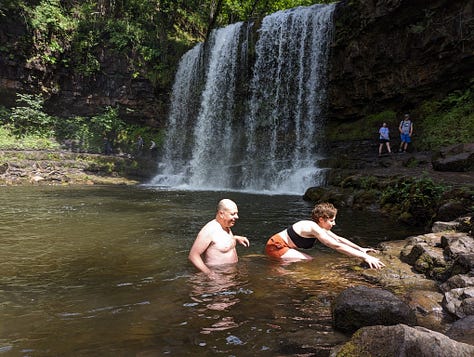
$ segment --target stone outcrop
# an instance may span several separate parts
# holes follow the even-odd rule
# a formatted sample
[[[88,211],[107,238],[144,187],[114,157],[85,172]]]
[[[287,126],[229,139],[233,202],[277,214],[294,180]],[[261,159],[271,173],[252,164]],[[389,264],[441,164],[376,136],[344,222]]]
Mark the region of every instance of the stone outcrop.
[[[464,227],[448,224],[451,222],[438,222],[434,225],[440,231],[412,237],[402,241],[393,241],[380,244],[381,258],[387,266],[382,270],[362,269],[362,276],[383,289],[361,286],[347,288],[333,301],[333,323],[336,329],[346,332],[355,332],[349,341],[332,349],[331,356],[401,356],[405,355],[428,356],[474,356],[474,270],[472,262],[474,255],[474,238],[471,231],[463,232],[453,230],[441,231],[441,227]],[[396,312],[401,308],[404,312]]]
[[[335,42],[332,50],[331,65],[329,80],[329,118],[340,120],[351,120],[372,113],[390,109],[398,112],[410,110],[425,99],[443,96],[454,90],[465,88],[474,76],[474,43],[473,39],[474,5],[471,0],[414,0],[410,1],[396,0],[368,0],[350,1],[340,1],[335,14]]]
[[[467,144],[459,144],[443,148],[434,154],[432,160],[432,165],[434,170],[441,171],[448,171],[459,172],[474,171],[474,143]]]
[[[437,356],[454,357],[469,357],[474,355],[474,346],[453,340],[443,334],[420,327],[411,327],[404,324],[400,324],[393,326],[372,326],[362,328],[353,335],[352,339],[341,347],[335,348],[331,353],[330,357],[345,356],[357,357],[368,356],[378,356],[391,357],[406,356],[429,357]]]
[[[333,319],[335,328],[344,332],[353,332],[362,327],[374,325],[395,325],[401,323],[412,325],[416,324],[416,316],[409,306],[392,293],[386,290],[373,288],[369,288],[364,286],[357,286],[344,290],[335,300],[333,306]]]
[[[24,151],[20,152],[0,150],[0,185],[58,185],[81,184],[119,184],[134,185],[148,180],[155,175],[156,162],[149,156],[135,158],[126,156],[89,154],[66,151]]]
[[[457,341],[474,345],[474,315],[471,315],[454,322],[450,328],[446,333],[447,336]]]

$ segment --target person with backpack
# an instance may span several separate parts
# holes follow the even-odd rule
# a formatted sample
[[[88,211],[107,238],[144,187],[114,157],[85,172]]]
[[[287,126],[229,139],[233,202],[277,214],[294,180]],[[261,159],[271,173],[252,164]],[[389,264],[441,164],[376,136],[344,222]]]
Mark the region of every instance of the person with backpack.
[[[407,150],[408,144],[411,143],[411,137],[413,133],[413,124],[411,120],[410,119],[410,115],[405,113],[404,118],[400,123],[399,128],[399,129],[401,140],[399,151],[400,152],[406,152]]]

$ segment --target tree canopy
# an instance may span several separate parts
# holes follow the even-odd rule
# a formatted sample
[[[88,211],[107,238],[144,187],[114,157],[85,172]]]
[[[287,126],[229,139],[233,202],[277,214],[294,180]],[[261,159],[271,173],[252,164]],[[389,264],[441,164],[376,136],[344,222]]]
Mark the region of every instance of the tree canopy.
[[[0,23],[7,19],[15,19],[23,23],[26,32],[20,40],[21,46],[12,41],[0,47],[0,51],[10,57],[23,56],[29,63],[45,67],[52,65],[61,65],[72,67],[84,75],[91,75],[100,69],[100,56],[103,49],[120,52],[126,56],[134,76],[142,75],[156,83],[167,79],[166,73],[177,61],[183,52],[198,42],[202,42],[213,28],[220,27],[236,22],[259,18],[276,11],[303,5],[331,2],[331,1],[290,0],[126,0],[3,0],[0,4]]]

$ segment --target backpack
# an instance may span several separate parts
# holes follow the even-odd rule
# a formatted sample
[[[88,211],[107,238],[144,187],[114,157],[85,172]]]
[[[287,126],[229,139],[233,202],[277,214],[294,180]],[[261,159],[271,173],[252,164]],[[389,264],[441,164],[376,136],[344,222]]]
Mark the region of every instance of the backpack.
[[[404,134],[408,134],[410,133],[411,125],[411,121],[409,120],[403,120],[400,124],[401,128],[401,132]]]

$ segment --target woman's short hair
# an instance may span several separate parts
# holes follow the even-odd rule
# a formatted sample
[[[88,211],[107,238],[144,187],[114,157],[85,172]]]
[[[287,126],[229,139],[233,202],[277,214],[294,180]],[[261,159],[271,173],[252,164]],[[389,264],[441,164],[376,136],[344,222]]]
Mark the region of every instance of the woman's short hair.
[[[320,218],[327,219],[331,219],[335,217],[337,213],[337,209],[335,208],[333,204],[327,202],[325,203],[316,204],[312,211],[311,217],[316,223]]]

